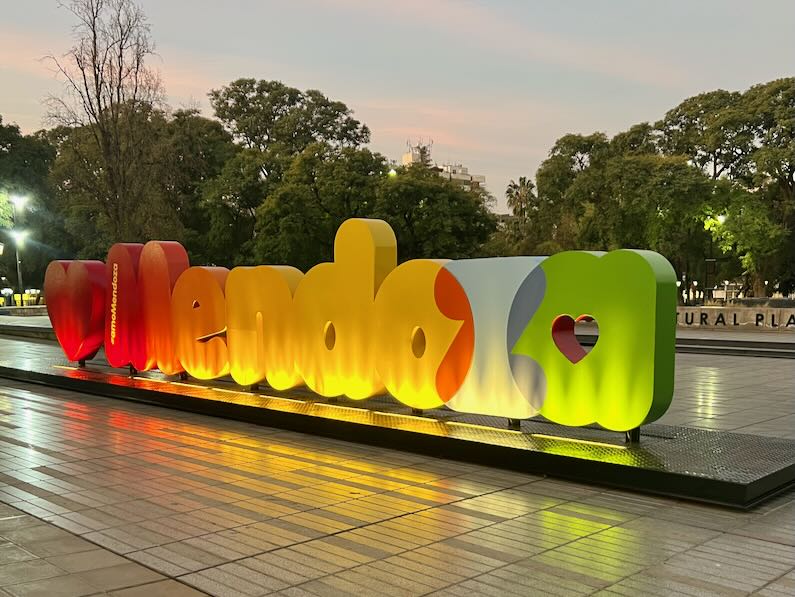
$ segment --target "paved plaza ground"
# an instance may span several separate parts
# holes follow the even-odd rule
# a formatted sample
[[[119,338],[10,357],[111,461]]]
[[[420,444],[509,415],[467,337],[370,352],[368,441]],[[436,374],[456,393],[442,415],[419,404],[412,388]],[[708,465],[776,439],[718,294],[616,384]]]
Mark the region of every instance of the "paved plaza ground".
[[[2,380],[0,391],[0,502],[0,587],[12,595],[194,595],[202,591],[215,595],[577,595],[581,594],[634,595],[792,595],[795,591],[795,492],[790,490],[749,513],[608,489],[360,445],[139,404]],[[678,354],[676,399],[664,422],[782,437],[795,437],[795,364],[794,360]]]

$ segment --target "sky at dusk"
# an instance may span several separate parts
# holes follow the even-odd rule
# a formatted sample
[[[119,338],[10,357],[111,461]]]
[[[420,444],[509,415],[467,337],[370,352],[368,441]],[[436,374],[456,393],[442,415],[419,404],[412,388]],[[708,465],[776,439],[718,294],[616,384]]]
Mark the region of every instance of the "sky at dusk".
[[[795,74],[795,4],[792,0],[726,1],[671,0],[660,2],[630,0],[546,2],[515,0],[280,0],[142,0],[159,54],[152,62],[161,72],[171,107],[197,106],[210,116],[207,92],[240,77],[275,79],[302,89],[315,88],[348,104],[372,132],[371,148],[399,161],[408,140],[433,139],[433,158],[438,162],[460,162],[487,178],[487,187],[499,200],[498,212],[504,210],[503,190],[510,179],[533,174],[556,139],[568,132],[613,134],[641,121],[655,121],[684,98],[715,88],[742,90],[755,83]],[[43,55],[64,53],[71,44],[72,16],[54,0],[2,1],[0,28],[0,112],[5,122],[16,122],[27,133],[43,127],[42,98],[61,89]]]

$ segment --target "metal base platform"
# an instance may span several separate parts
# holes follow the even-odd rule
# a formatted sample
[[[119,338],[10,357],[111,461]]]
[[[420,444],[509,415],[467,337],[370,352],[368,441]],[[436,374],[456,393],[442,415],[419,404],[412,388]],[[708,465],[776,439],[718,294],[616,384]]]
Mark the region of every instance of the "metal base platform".
[[[505,419],[467,415],[444,409],[426,410],[419,415],[385,395],[361,402],[342,399],[329,401],[306,390],[278,392],[265,387],[244,389],[229,382],[214,380],[212,386],[191,380],[181,381],[155,373],[131,375],[125,370],[110,368],[98,359],[81,368],[56,358],[8,358],[0,362],[0,377],[234,419],[303,432],[561,478],[748,509],[795,484],[795,441],[735,433],[662,425],[643,426],[639,444],[624,444],[624,435],[594,427],[566,428],[539,418],[521,421],[518,430]]]

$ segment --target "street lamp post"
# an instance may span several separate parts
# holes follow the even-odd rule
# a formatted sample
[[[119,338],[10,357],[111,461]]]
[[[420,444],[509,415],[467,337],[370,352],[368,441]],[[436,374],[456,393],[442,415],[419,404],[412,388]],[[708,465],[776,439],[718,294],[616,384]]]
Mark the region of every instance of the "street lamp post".
[[[26,231],[20,231],[16,229],[17,225],[18,211],[21,212],[29,199],[23,195],[11,195],[10,200],[12,207],[12,228],[11,235],[15,242],[15,253],[17,276],[17,280],[20,297],[20,306],[23,306],[24,300],[24,286],[22,276],[19,250],[28,234]]]
[[[24,306],[24,285],[22,277],[21,268],[21,261],[19,255],[19,244],[15,242],[16,246],[16,252],[15,256],[16,258],[16,263],[17,275],[20,297],[20,306]]]
[[[27,231],[12,230],[11,235],[15,242],[15,253],[17,274],[17,278],[20,296],[20,306],[23,306],[24,287],[21,269],[21,262],[19,252],[20,247],[24,245],[24,241],[28,234]]]
[[[713,257],[713,240],[714,242],[712,231],[710,231],[709,255],[705,260],[705,276],[704,293],[705,303],[707,298],[714,299],[714,292],[709,285],[710,267],[714,268],[714,273],[716,277],[718,272],[717,263],[720,259]],[[727,217],[725,214],[720,214],[713,219],[721,227],[726,221]]]

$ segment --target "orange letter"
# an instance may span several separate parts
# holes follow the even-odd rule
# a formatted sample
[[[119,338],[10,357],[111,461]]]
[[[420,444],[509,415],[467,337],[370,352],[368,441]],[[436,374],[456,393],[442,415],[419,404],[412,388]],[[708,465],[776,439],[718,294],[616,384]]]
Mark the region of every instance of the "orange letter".
[[[226,330],[225,323],[225,311],[224,286],[230,270],[220,267],[191,267],[180,276],[174,287],[171,303],[172,331],[176,357],[188,373],[197,379],[212,379],[229,374],[229,364],[227,347],[223,335]]]
[[[140,355],[132,355],[140,360],[132,360],[135,368],[142,371],[157,367],[164,373],[172,376],[184,370],[175,356],[172,338],[171,306],[171,294],[178,277],[189,267],[189,260],[184,248],[179,243],[170,241],[149,241],[145,246],[140,256],[138,276],[139,290],[141,297],[143,334],[146,344],[146,351]]]

